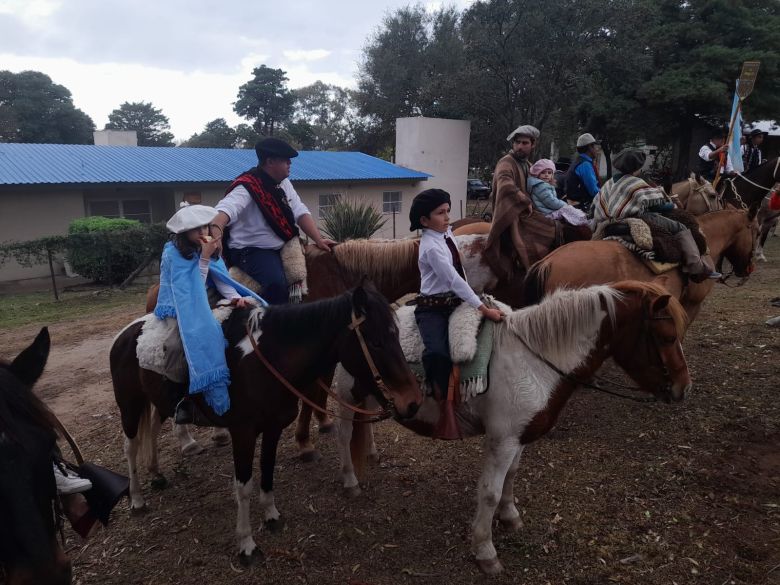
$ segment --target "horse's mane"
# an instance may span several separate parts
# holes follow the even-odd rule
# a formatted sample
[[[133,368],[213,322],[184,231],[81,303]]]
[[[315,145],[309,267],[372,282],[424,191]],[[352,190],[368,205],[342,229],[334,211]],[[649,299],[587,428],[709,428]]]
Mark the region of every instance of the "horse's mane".
[[[539,304],[514,311],[506,317],[504,329],[519,337],[531,348],[540,355],[565,370],[570,370],[579,365],[577,356],[582,356],[590,351],[603,321],[605,304],[608,316],[614,322],[616,301],[622,298],[623,293],[611,286],[602,285],[579,289],[557,289],[543,299]]]
[[[638,293],[644,298],[648,296],[656,296],[670,295],[669,291],[656,282],[628,281],[622,281],[612,285],[612,287],[624,293]],[[688,317],[685,310],[677,299],[672,295],[667,306],[667,310],[672,318],[675,326],[678,337],[682,338],[686,330],[688,323]]]
[[[25,385],[12,373],[7,364],[0,361],[0,436],[6,434],[15,441],[22,442],[22,424],[32,424],[46,432],[53,441],[56,437],[56,420],[53,414],[45,404]]]
[[[401,275],[410,270],[416,272],[418,259],[419,239],[392,240],[374,239],[360,239],[345,242],[333,247],[332,251],[340,266],[357,277],[367,275],[381,290],[386,285],[397,285]]]

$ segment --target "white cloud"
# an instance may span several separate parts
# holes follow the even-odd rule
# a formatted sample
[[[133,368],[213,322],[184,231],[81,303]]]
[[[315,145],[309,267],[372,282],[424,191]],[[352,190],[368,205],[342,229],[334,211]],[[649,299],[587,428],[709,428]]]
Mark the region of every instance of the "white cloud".
[[[331,55],[331,51],[323,49],[315,49],[313,50],[287,50],[283,51],[283,54],[286,59],[290,61],[314,61],[323,59]]]
[[[15,16],[19,18],[30,26],[42,26],[42,21],[57,11],[62,2],[55,0],[0,0],[0,14],[5,14]]]

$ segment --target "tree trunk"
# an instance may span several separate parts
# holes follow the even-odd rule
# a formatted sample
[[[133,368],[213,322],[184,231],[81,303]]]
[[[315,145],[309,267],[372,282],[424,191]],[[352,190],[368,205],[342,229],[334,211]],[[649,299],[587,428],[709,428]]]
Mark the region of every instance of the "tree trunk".
[[[47,253],[48,261],[53,288],[53,293],[56,301],[59,301],[58,293],[54,271],[53,267],[52,252],[51,248],[47,248]]]
[[[677,143],[678,149],[675,167],[672,169],[674,181],[680,181],[689,176],[689,156],[693,129],[688,123],[681,125]]]
[[[119,286],[119,290],[125,290],[135,279],[150,263],[155,257],[155,254],[151,254],[124,280]]]

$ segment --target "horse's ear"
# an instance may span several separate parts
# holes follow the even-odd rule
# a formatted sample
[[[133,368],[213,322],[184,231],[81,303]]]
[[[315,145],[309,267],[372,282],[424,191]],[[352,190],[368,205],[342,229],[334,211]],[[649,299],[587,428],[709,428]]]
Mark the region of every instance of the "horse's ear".
[[[50,348],[50,339],[48,328],[43,327],[31,345],[21,352],[14,360],[10,366],[10,370],[20,381],[29,386],[31,386],[35,383],[42,373],[46,364]]]
[[[671,295],[667,294],[666,295],[662,295],[653,300],[651,304],[651,315],[666,308],[671,300]]]

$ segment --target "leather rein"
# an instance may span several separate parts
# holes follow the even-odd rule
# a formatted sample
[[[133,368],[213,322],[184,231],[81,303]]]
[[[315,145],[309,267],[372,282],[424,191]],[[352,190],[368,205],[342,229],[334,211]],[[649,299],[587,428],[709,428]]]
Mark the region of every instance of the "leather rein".
[[[365,415],[374,418],[354,420],[350,417],[345,417],[320,406],[306,396],[288,381],[268,360],[261,352],[247,324],[246,331],[254,352],[269,372],[289,391],[304,403],[316,411],[326,415],[356,422],[371,423],[383,420],[392,416],[392,401],[388,389],[381,376],[369,351],[359,326],[365,321],[365,316],[357,317],[353,311],[348,329],[354,331],[358,339],[365,360],[371,372],[374,382],[391,408],[384,408],[377,410],[366,410],[348,403],[319,378],[317,380],[318,385],[341,406],[355,413]]]

